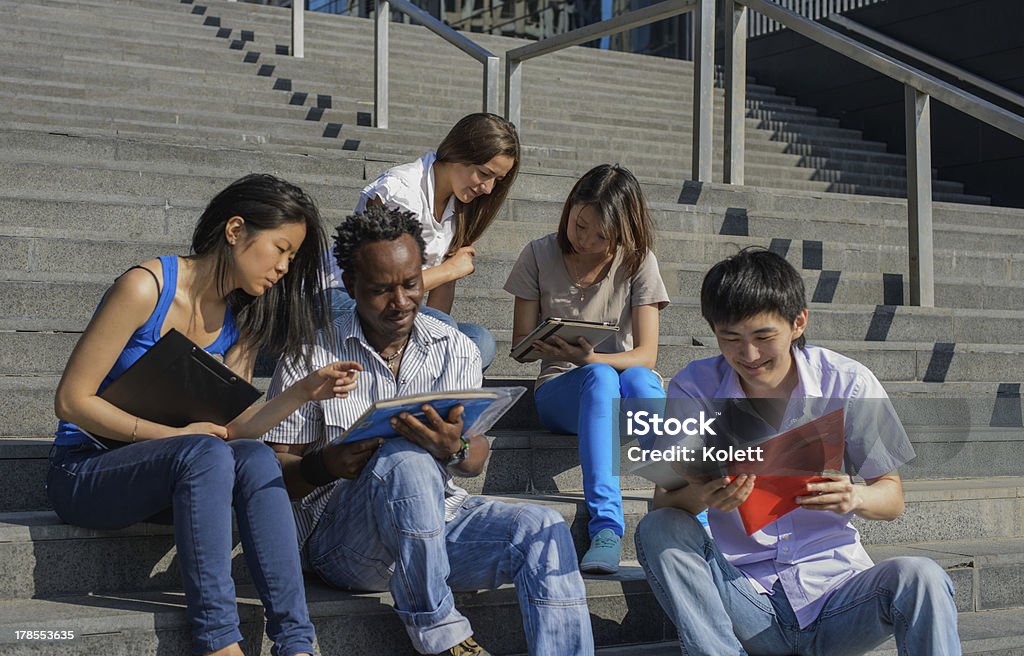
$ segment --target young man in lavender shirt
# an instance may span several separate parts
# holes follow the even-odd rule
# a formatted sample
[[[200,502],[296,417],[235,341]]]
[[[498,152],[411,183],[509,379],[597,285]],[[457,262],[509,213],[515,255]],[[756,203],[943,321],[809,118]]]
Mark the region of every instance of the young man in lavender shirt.
[[[777,409],[760,413],[770,433],[798,426],[804,400],[842,401],[846,409],[844,470],[856,470],[865,482],[857,485],[847,473],[829,474],[825,482],[809,483],[795,510],[748,536],[735,509],[750,495],[756,478],[744,475],[697,480],[672,491],[657,487],[652,512],[639,524],[636,537],[638,555],[657,598],[677,628],[683,653],[692,656],[733,656],[738,654],[839,656],[865,653],[895,635],[899,654],[941,656],[961,654],[952,583],[941,567],[928,558],[900,557],[873,564],[850,521],[853,515],[870,520],[893,520],[905,510],[899,467],[915,455],[880,383],[866,367],[833,351],[803,344],[808,314],[801,275],[783,258],[768,251],[748,249],[715,265],[705,277],[701,292],[701,310],[717,338],[722,355],[690,363],[672,379],[667,396],[695,400],[748,398],[750,405]],[[713,540],[694,516],[707,508]]]

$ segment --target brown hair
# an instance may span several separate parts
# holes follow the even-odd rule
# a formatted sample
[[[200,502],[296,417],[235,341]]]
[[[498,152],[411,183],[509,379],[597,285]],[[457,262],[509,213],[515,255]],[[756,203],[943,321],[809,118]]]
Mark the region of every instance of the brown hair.
[[[516,177],[520,161],[520,144],[515,126],[500,116],[488,113],[474,113],[464,117],[455,124],[438,147],[436,162],[484,165],[497,155],[505,155],[513,159],[513,166],[500,181],[496,181],[491,193],[479,196],[466,205],[455,199],[455,231],[447,254],[451,255],[460,248],[471,244],[478,240],[493,221],[505,199]]]
[[[570,192],[564,204],[557,234],[557,241],[562,252],[568,254],[576,252],[566,234],[571,210],[575,205],[588,205],[594,207],[600,217],[601,230],[609,241],[612,251],[622,249],[623,265],[631,277],[641,268],[648,252],[653,248],[654,231],[645,199],[639,183],[630,171],[618,165],[602,164],[591,169],[578,180]]]

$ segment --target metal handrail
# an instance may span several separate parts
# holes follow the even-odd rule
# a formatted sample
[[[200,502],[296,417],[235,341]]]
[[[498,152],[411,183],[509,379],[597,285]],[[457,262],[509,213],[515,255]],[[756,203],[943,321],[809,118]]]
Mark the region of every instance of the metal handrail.
[[[695,28],[698,43],[694,50],[694,95],[692,160],[692,179],[710,182],[713,155],[712,132],[714,69],[714,0],[664,0],[655,4],[514,49],[506,52],[505,92],[505,114],[507,119],[521,128],[522,82],[522,64],[527,60],[606,36],[693,11],[696,17]]]
[[[745,126],[746,28],[748,7],[823,46],[904,84],[907,156],[908,246],[910,266],[910,303],[931,308],[935,303],[934,282],[930,117],[932,96],[939,101],[1018,138],[1024,139],[1024,118],[979,97],[956,87],[827,27],[767,0],[725,0],[726,73],[725,182],[743,185],[743,149]]]
[[[377,0],[376,5],[375,36],[375,103],[374,107],[375,125],[379,128],[387,128],[389,124],[389,92],[388,59],[389,27],[392,9],[398,11],[421,23],[425,27],[472,57],[483,65],[483,74],[482,91],[484,112],[498,113],[498,82],[500,74],[500,58],[472,41],[431,15],[406,0]]]
[[[973,87],[980,89],[1009,102],[1018,107],[1024,108],[1024,97],[1012,91],[974,74],[966,70],[906,44],[838,14],[833,14],[826,17],[829,21],[853,33],[858,34],[901,54],[921,62],[935,69],[943,72]]]
[[[568,0],[552,0],[547,4],[539,7],[533,11],[509,19],[503,22],[491,24],[490,30],[498,29],[507,25],[539,16],[543,13],[550,10],[563,7],[568,4]],[[492,13],[492,20],[494,11],[501,9],[501,5],[494,5],[487,7],[478,10],[456,21],[449,23],[450,27],[457,28],[466,23],[470,23],[474,19],[483,16],[488,13]]]

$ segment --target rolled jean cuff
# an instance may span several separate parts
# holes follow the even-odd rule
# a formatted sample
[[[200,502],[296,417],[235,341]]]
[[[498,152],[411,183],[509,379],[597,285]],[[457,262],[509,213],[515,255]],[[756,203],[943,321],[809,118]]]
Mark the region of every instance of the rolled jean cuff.
[[[313,654],[314,650],[311,642],[303,641],[296,641],[298,642],[289,643],[275,648],[272,652],[273,656],[295,656],[298,654]]]
[[[436,610],[429,612],[407,612],[396,608],[395,610],[405,627],[414,648],[422,654],[435,654],[443,652],[472,635],[472,629],[468,620],[454,608],[453,596],[449,593]]]
[[[208,633],[202,636],[193,633],[192,646],[192,651],[196,654],[205,654],[216,651],[235,643],[241,642],[244,639],[237,625],[221,629],[215,633]]]

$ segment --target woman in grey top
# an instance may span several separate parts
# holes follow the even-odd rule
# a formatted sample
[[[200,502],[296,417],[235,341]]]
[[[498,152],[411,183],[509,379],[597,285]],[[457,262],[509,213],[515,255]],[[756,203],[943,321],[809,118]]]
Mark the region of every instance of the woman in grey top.
[[[639,183],[629,171],[617,165],[599,165],[584,175],[574,186],[563,207],[558,231],[526,245],[503,288],[515,297],[513,343],[519,342],[546,317],[618,322],[620,332],[595,347],[582,338],[574,345],[554,336],[550,341],[533,343],[544,359],[535,394],[539,417],[546,428],[556,433],[578,433],[585,496],[590,516],[591,546],[581,562],[582,572],[613,573],[618,569],[624,525],[619,477],[612,475],[617,445],[613,443],[613,398],[665,398],[660,379],[652,370],[657,358],[660,313],[669,299],[652,251],[653,227]]]

